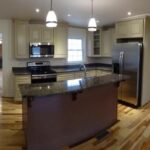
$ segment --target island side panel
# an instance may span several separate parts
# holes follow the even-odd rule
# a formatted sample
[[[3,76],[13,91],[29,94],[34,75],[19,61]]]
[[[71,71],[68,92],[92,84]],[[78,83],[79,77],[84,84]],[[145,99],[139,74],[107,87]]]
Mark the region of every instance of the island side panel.
[[[117,121],[117,86],[111,83],[111,84],[102,85],[97,87],[90,88],[76,93],[69,93],[50,96],[42,97],[34,97],[30,105],[28,105],[28,111],[27,116],[28,114],[27,129],[27,150],[55,150],[59,148],[67,145],[67,146],[75,144],[88,138],[96,135],[100,131],[107,129]],[[31,101],[30,97],[28,101]]]

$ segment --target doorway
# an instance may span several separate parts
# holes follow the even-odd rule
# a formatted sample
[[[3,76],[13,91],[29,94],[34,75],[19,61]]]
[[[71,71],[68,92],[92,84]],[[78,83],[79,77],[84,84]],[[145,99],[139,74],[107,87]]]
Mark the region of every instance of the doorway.
[[[3,86],[2,80],[3,82],[2,77],[2,73],[3,75],[2,69],[2,65],[3,67],[2,62],[2,48],[3,42],[2,37],[2,33],[0,33],[0,97],[2,97],[2,88],[3,90],[2,84]]]

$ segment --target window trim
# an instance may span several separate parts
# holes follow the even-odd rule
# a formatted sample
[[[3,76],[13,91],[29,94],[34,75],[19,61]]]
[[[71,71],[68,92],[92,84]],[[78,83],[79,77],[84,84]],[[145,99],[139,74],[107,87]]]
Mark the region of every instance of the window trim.
[[[73,51],[73,50],[69,50],[69,41],[71,39],[71,40],[81,40],[81,48],[82,48],[81,50],[78,50],[78,51],[81,51],[82,52],[82,60],[81,61],[78,61],[78,60],[77,61],[70,61],[68,59],[69,58],[69,54],[67,58],[67,61],[68,63],[79,63],[84,61],[84,57],[83,57],[83,39],[82,38],[68,38],[68,48],[67,48],[67,53],[69,53],[69,51]],[[77,50],[74,50],[74,51],[77,51]]]

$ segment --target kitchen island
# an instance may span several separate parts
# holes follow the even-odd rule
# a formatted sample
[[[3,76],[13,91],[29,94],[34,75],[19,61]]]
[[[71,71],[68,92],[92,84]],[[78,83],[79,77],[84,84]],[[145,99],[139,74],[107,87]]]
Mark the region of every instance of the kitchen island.
[[[26,150],[57,150],[65,146],[72,146],[78,143],[88,139],[102,132],[110,127],[117,122],[117,88],[120,82],[127,78],[121,75],[112,74],[101,77],[82,78],[80,79],[70,80],[58,82],[39,84],[28,84],[20,85],[20,87],[23,99],[23,124],[25,133],[26,145]]]

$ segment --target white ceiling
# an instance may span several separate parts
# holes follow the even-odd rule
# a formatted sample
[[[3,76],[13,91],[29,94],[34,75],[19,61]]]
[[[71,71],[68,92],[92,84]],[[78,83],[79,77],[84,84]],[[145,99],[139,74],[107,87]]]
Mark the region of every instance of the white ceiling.
[[[125,18],[127,17],[127,13],[128,11],[132,11],[133,15],[137,15],[150,13],[150,0],[94,0],[94,17],[98,20],[100,21],[99,26],[104,25],[111,24],[121,19],[121,18]],[[8,19],[12,18],[23,19],[37,20],[41,20],[45,19],[47,13],[50,7],[50,0],[0,0],[0,19]],[[61,21],[66,21],[71,24],[81,26],[87,26],[89,18],[90,18],[91,14],[91,0],[53,0],[53,8],[58,16],[58,20]],[[41,10],[39,14],[36,13],[34,9],[38,8]],[[67,17],[68,13],[72,15],[71,17]]]

